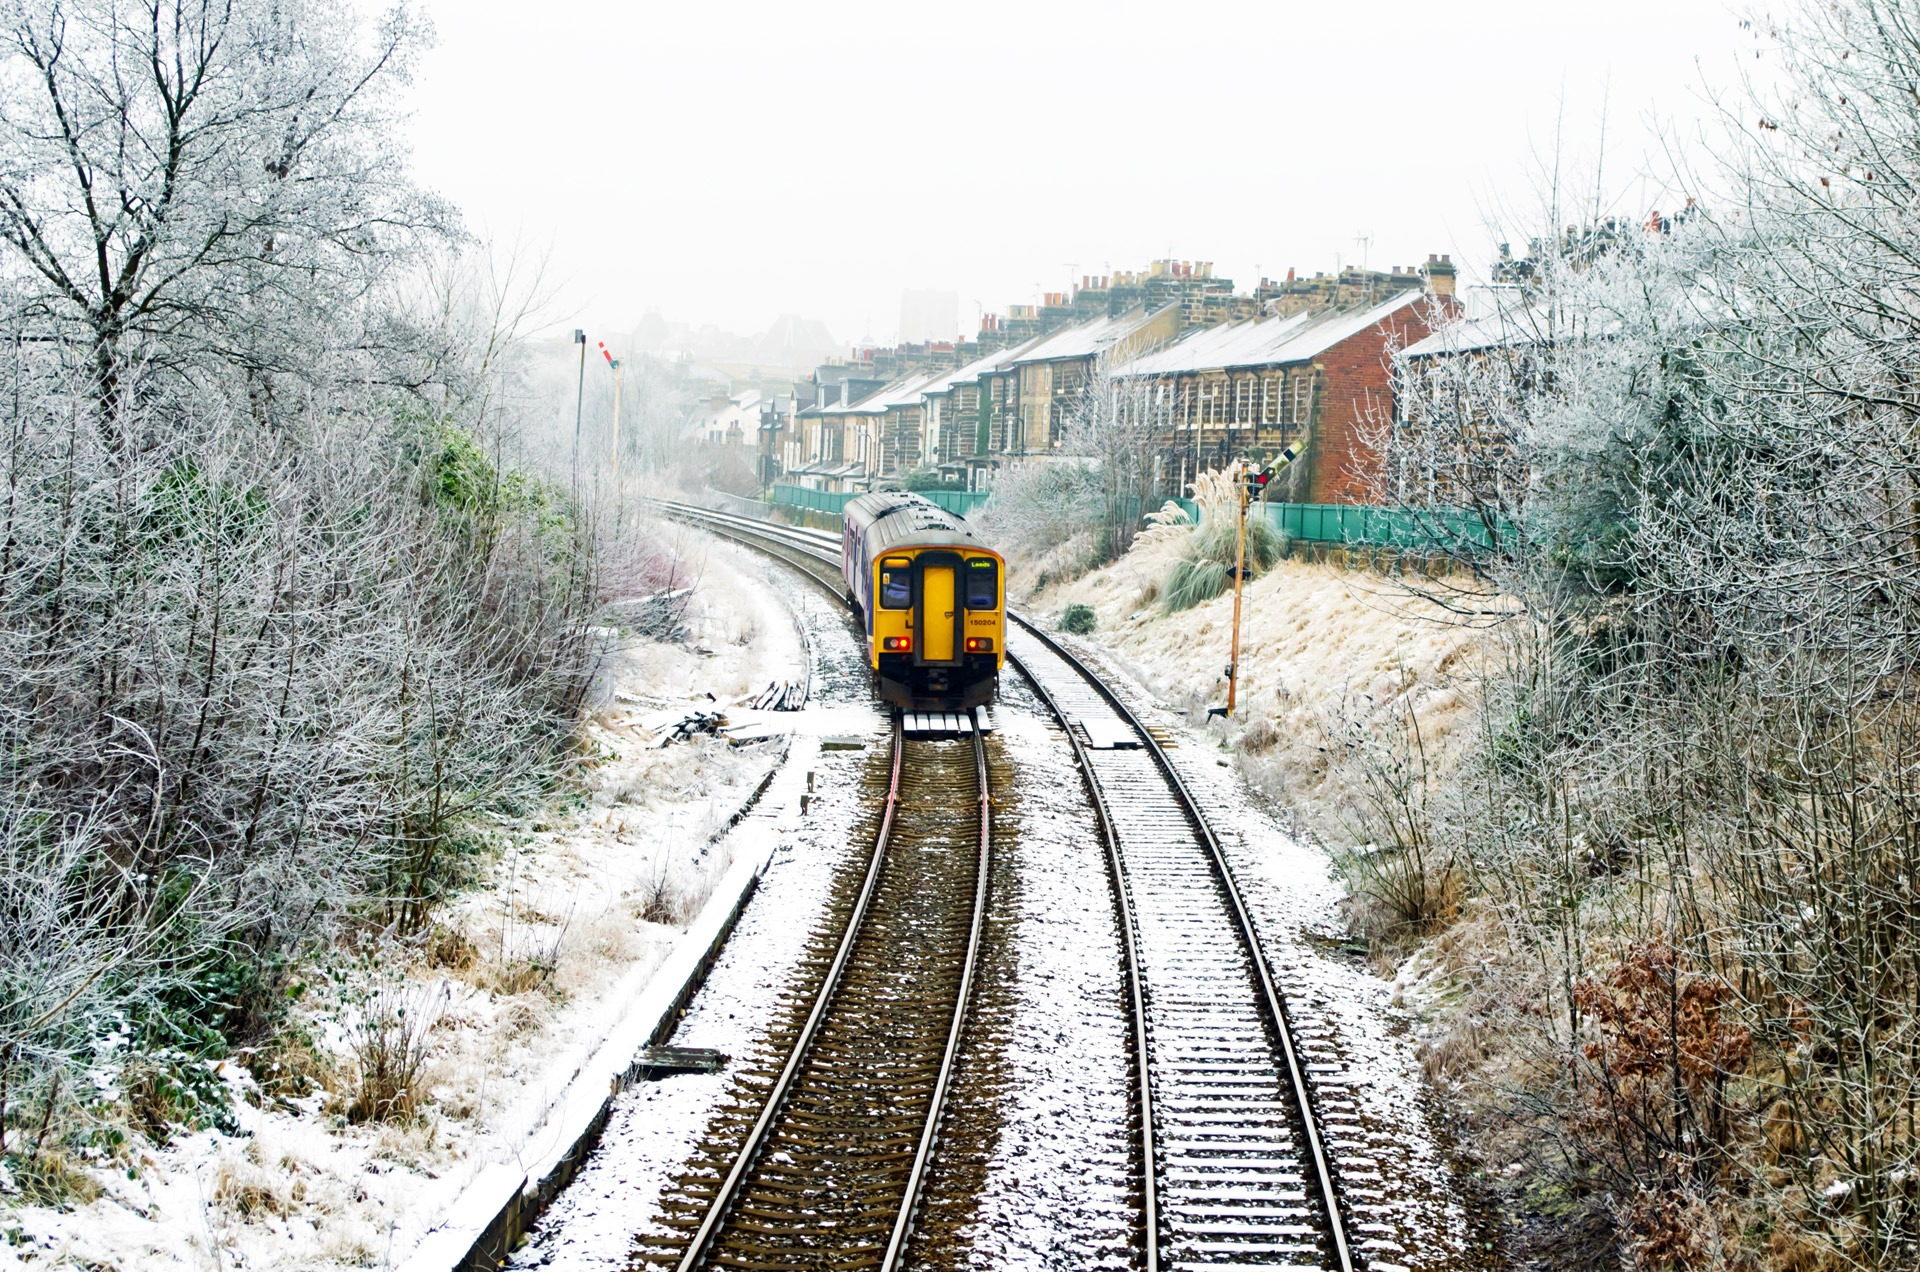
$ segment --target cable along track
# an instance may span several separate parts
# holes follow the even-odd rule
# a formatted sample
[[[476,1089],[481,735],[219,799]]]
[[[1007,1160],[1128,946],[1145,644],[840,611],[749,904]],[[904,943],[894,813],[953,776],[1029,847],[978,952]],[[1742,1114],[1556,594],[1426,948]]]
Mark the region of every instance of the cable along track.
[[[685,1239],[646,1239],[637,1253],[638,1265],[659,1268],[894,1268],[904,1249],[953,1070],[978,957],[990,867],[990,813],[985,739],[978,731],[960,742],[907,739],[895,715],[890,785],[873,853],[835,954],[781,1068],[756,1105],[743,1085],[741,1103],[720,1118],[661,1221]],[[738,1125],[752,1119],[743,1140]]]
[[[1066,730],[1097,807],[1125,935],[1129,996],[1136,1005],[1136,1050],[1143,1101],[1148,1270],[1222,1267],[1355,1268],[1290,1023],[1223,852],[1207,821],[1150,731],[1089,669],[1030,623],[1014,619],[1025,638],[1009,659],[1048,704]],[[1128,746],[1096,749],[1081,737],[1113,739],[1117,730],[1132,740]]]

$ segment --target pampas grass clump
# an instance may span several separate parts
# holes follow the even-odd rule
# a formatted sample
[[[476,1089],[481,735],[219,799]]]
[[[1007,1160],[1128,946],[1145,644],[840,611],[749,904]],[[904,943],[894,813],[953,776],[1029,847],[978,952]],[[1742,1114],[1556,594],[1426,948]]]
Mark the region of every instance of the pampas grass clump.
[[[1185,544],[1161,591],[1160,602],[1168,613],[1184,610],[1219,596],[1231,585],[1237,547],[1235,520],[1238,497],[1235,473],[1203,473],[1192,485],[1195,499],[1201,506],[1204,520],[1197,526],[1188,526]],[[1286,545],[1284,538],[1262,515],[1249,515],[1246,527],[1246,567],[1250,575],[1265,571],[1279,559]]]

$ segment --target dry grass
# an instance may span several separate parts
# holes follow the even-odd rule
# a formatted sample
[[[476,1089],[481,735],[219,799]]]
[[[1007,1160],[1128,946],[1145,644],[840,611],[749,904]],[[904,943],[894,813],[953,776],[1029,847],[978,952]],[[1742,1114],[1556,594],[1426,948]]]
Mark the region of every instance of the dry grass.
[[[428,986],[402,982],[374,991],[359,1007],[349,1031],[351,1085],[341,1110],[352,1122],[391,1122],[411,1120],[419,1110],[424,1089],[423,1078],[434,1029],[445,1010],[449,993],[444,985]]]
[[[337,1076],[336,1065],[302,1030],[286,1029],[261,1047],[244,1050],[236,1057],[252,1076],[260,1097],[255,1103],[302,1098],[327,1087]]]
[[[10,1162],[9,1167],[21,1203],[64,1210],[90,1203],[102,1194],[101,1187],[81,1164],[72,1161],[61,1149],[44,1144],[38,1151]]]
[[[471,969],[480,958],[480,950],[462,931],[437,922],[429,929],[425,942],[425,965],[428,969],[461,972]]]
[[[242,1152],[224,1157],[216,1173],[212,1195],[213,1204],[243,1220],[288,1216],[308,1201],[307,1164],[291,1154],[266,1147],[256,1138]]]

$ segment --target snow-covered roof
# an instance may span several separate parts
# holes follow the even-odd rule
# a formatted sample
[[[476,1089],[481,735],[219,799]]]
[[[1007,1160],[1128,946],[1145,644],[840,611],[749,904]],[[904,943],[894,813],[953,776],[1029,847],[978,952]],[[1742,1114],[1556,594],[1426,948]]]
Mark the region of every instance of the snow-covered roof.
[[[853,404],[837,403],[824,409],[823,415],[871,415],[882,414],[891,407],[917,405],[921,394],[928,384],[944,376],[945,371],[913,375],[895,382]]]
[[[1087,357],[1096,354],[1141,326],[1150,316],[1142,305],[1117,316],[1098,318],[1054,333],[1039,340],[1013,361],[1014,365]]]
[[[695,417],[696,426],[703,427],[723,426],[738,422],[753,422],[757,424],[762,395],[758,390],[749,390],[739,395],[731,397],[725,406],[706,410]]]
[[[1303,313],[1284,318],[1240,321],[1196,330],[1177,342],[1132,360],[1115,369],[1115,374],[1125,376],[1161,375],[1229,366],[1256,364],[1267,360],[1266,352],[1282,344],[1309,321],[1311,314]]]
[[[1429,335],[1399,352],[1401,358],[1420,358],[1477,351],[1497,347],[1534,344],[1538,339],[1543,316],[1535,310],[1508,311],[1504,310],[1487,316],[1463,319],[1440,326]]]
[[[1114,370],[1115,376],[1134,377],[1302,362],[1313,358],[1422,299],[1424,293],[1412,288],[1371,306],[1311,311],[1284,317],[1245,321],[1196,330],[1173,344],[1131,360]]]
[[[956,387],[976,380],[981,376],[1011,365],[1047,337],[1035,337],[1020,344],[992,352],[934,380],[921,390],[925,394],[937,394],[949,391]]]

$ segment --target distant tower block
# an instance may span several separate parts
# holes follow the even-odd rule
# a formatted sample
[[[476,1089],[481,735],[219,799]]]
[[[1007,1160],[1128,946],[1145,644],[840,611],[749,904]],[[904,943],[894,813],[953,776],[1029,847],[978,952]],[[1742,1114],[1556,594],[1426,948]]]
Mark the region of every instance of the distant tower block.
[[[959,334],[959,309],[957,293],[952,291],[920,290],[907,290],[902,292],[901,311],[898,340],[903,343],[919,343],[954,340]]]

